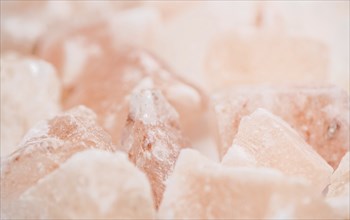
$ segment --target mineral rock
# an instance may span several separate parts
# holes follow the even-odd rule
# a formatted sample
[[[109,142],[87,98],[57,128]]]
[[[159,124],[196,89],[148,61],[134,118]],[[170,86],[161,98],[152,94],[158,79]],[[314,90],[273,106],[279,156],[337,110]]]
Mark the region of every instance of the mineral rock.
[[[51,117],[60,111],[60,103],[61,89],[59,81],[54,68],[48,63],[42,60],[30,57],[21,56],[14,53],[5,53],[1,59],[1,135],[1,156],[4,157],[16,150],[16,148],[26,132],[39,121]]]
[[[80,106],[55,117],[47,121],[43,121],[29,131],[20,144],[20,149],[12,154],[2,162],[1,171],[1,193],[2,209],[14,199],[18,198],[21,193],[36,183],[42,178],[57,168],[72,155],[77,152],[87,149],[94,148],[110,151],[114,150],[114,146],[112,145],[110,136],[97,126],[95,121],[96,117],[92,111],[82,106]]]
[[[241,33],[235,32],[227,34],[218,39],[212,45],[205,62],[206,66],[207,77],[215,89],[226,87],[231,85],[246,84],[269,83],[279,84],[282,83],[300,83],[304,82],[313,83],[321,83],[326,82],[328,74],[328,69],[330,61],[328,47],[321,42],[303,37],[296,37],[272,33],[255,31],[258,33]]]
[[[239,128],[232,145],[233,151],[229,151],[227,155],[223,159],[223,164],[230,164],[234,166],[244,166],[244,163],[249,164],[252,166],[274,168],[279,170],[287,175],[302,177],[310,181],[314,187],[321,193],[330,182],[330,178],[333,170],[321,156],[315,151],[285,122],[278,117],[263,109],[258,109],[250,115],[242,118],[240,124]],[[239,155],[234,152],[241,152]],[[238,160],[236,165],[236,157]]]
[[[138,167],[146,173],[151,183],[154,198],[156,206],[160,204],[165,186],[165,182],[172,171],[181,148],[185,147],[186,142],[182,136],[179,127],[178,114],[172,106],[166,100],[159,90],[147,89],[134,93],[130,99],[129,113],[126,126],[124,130],[122,144],[125,150],[129,152],[129,158]]]
[[[258,108],[264,108],[288,122],[329,164],[335,168],[344,154],[349,150],[349,97],[346,92],[335,87],[300,87],[296,86],[283,88],[279,87],[251,86],[247,86],[222,91],[213,96],[214,110],[216,116],[218,132],[219,150],[221,157],[232,144],[233,139],[236,134],[241,118],[246,115],[250,114]]]
[[[120,152],[114,154],[105,151],[95,150],[87,150],[74,155],[64,163],[56,170],[42,179],[35,185],[22,194],[17,202],[18,209],[14,215],[21,218],[42,219],[154,219],[155,213],[150,186],[146,176],[128,161],[127,155]]]
[[[275,170],[263,168],[238,168],[226,167],[212,162],[193,150],[187,149],[181,151],[180,155],[176,164],[173,175],[169,178],[163,200],[159,210],[159,219],[271,219],[275,218],[284,219],[323,219],[334,218],[335,216],[320,194],[314,191],[312,187],[300,179],[288,177]]]
[[[126,107],[128,103],[127,97],[138,84],[146,78],[151,78],[155,87],[161,90],[166,97],[179,113],[181,126],[189,133],[200,129],[192,129],[201,122],[202,113],[206,108],[206,102],[204,94],[195,86],[169,71],[161,61],[139,47],[138,39],[133,40],[128,37],[119,36],[126,29],[127,25],[121,26],[100,21],[81,27],[75,27],[68,31],[63,31],[55,37],[49,37],[38,50],[38,54],[53,63],[63,73],[65,88],[64,104],[67,109],[78,104],[83,104],[97,112],[99,122],[112,136],[114,142],[119,143],[121,130],[125,123],[127,114]],[[148,28],[126,31],[126,36],[141,36],[146,42],[150,34]],[[140,28],[147,26],[140,23]]]

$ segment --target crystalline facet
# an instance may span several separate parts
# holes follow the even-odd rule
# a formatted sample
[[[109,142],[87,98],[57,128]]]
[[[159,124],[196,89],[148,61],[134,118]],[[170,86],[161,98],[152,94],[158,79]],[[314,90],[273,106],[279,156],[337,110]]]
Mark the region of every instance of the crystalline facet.
[[[186,149],[181,151],[173,173],[169,178],[163,200],[159,209],[159,218],[164,219],[271,219],[275,218],[284,219],[294,219],[298,218],[305,219],[311,218],[316,219],[324,219],[336,217],[330,208],[318,193],[313,190],[311,186],[299,179],[288,177],[272,169],[260,168],[236,168],[228,167],[212,162],[193,150]]]
[[[213,96],[214,110],[217,122],[220,155],[223,156],[232,143],[242,117],[251,113],[258,108],[264,108],[288,122],[331,166],[336,167],[342,157],[349,149],[349,97],[346,92],[335,87],[290,87],[284,88],[280,87],[248,86],[223,91]]]
[[[61,89],[59,80],[53,67],[48,63],[42,60],[18,55],[13,53],[8,53],[1,57],[1,146],[1,156],[4,157],[16,150],[16,148],[26,132],[39,121],[52,116],[59,112],[60,108],[60,103]]]
[[[274,168],[279,170],[287,175],[302,177],[310,181],[316,189],[321,193],[329,183],[333,170],[321,156],[315,151],[284,121],[267,111],[262,109],[258,109],[250,115],[242,118],[240,124],[239,129],[232,144],[233,152],[229,151],[223,159],[224,164],[235,166],[244,166],[248,164],[252,166]],[[236,152],[242,152],[239,156]]]
[[[11,213],[17,218],[46,219],[110,219],[151,219],[155,217],[155,212],[150,185],[146,176],[133,165],[128,159],[126,154],[119,152],[114,154],[105,151],[95,150],[88,150],[75,154],[70,158],[56,170],[42,179],[35,185],[22,194],[17,202],[17,209],[15,213]]]
[[[43,121],[30,130],[23,139],[18,150],[12,154],[2,162],[1,171],[1,198],[2,204],[9,204],[13,200],[17,198],[20,194],[33,185],[39,180],[57,168],[72,155],[77,152],[87,149],[93,148],[111,151],[116,150],[112,144],[110,136],[96,125],[96,117],[94,113],[85,107],[80,106],[55,117],[47,121]],[[6,209],[5,205],[2,208]]]
[[[128,117],[126,126],[124,130],[122,144],[125,150],[129,152],[129,157],[132,162],[147,174],[152,186],[155,203],[157,208],[162,198],[166,179],[172,171],[181,148],[186,144],[182,136],[179,128],[178,115],[174,108],[170,105],[158,90],[146,89],[137,92],[133,94],[130,100],[130,112]]]

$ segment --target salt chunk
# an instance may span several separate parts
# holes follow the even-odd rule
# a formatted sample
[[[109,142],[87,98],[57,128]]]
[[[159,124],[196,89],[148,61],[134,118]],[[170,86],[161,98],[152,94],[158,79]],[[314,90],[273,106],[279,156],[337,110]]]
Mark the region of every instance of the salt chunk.
[[[124,131],[123,135],[122,144],[125,150],[129,152],[129,158],[138,167],[146,173],[151,183],[154,198],[157,208],[162,198],[166,179],[172,171],[181,148],[185,146],[186,142],[182,136],[179,127],[178,115],[176,111],[166,100],[159,90],[150,89],[146,89],[137,92],[132,95],[130,99],[130,111]]]
[[[124,153],[111,153],[94,149],[77,153],[70,158],[57,169],[50,174],[43,178],[35,185],[24,192],[16,203],[16,212],[12,213],[11,217],[31,219],[120,219],[153,219],[155,215],[150,185],[145,175],[132,164]]]
[[[96,115],[90,110],[82,106],[80,106],[73,109],[46,121],[40,123],[28,132],[20,145],[18,150],[12,154],[2,162],[1,171],[1,192],[2,210],[27,189],[35,184],[43,177],[50,173],[57,168],[72,155],[77,152],[87,149],[95,148],[109,151],[113,151],[115,148],[112,144],[110,136],[96,125]]]
[[[88,24],[66,28],[48,36],[38,48],[37,54],[53,63],[62,74],[65,89],[64,102],[65,108],[70,108],[78,104],[83,104],[91,108],[97,113],[99,122],[112,136],[114,142],[119,144],[121,131],[126,119],[127,114],[128,96],[140,82],[147,78],[151,78],[154,87],[161,90],[166,97],[180,114],[180,122],[185,131],[195,136],[199,133],[195,128],[202,120],[202,113],[207,109],[207,103],[205,95],[200,89],[170,71],[159,59],[143,49],[141,45],[149,42],[158,19],[154,12],[142,11],[141,15],[146,17],[142,19],[137,18],[138,10],[133,9],[114,17],[110,17]]]
[[[219,149],[220,155],[223,156],[227,150],[232,145],[232,141],[237,132],[240,120],[244,116],[250,114],[258,108],[264,108],[288,122],[329,164],[335,168],[339,163],[341,158],[349,149],[349,97],[346,92],[336,87],[316,87],[294,86],[285,87],[249,86],[242,86],[216,93],[212,98],[214,110],[217,122]]]
[[[184,149],[180,154],[173,173],[167,182],[167,186],[164,197],[159,209],[158,217],[161,219],[270,219],[274,218],[287,219],[322,219],[333,218],[337,217],[323,199],[319,193],[315,192],[313,188],[301,179],[288,177],[277,171],[272,169],[262,168],[236,168],[228,167],[212,162],[194,150]]]
[[[311,38],[291,36],[284,34],[277,34],[264,31],[255,31],[248,32],[232,32],[224,34],[212,43],[206,58],[205,67],[207,77],[214,89],[222,88],[233,85],[244,84],[273,83],[273,84],[288,83],[299,83],[303,82],[310,83],[322,83],[326,82],[328,74],[328,68],[330,63],[328,47],[320,41],[315,40]]]
[[[55,70],[52,65],[42,60],[13,53],[5,53],[1,59],[1,146],[1,156],[4,157],[12,153],[16,148],[26,132],[39,121],[52,116],[59,112],[61,108],[60,104],[61,90],[61,86]]]
[[[311,182],[315,188],[321,193],[330,182],[330,178],[333,170],[322,157],[307,144],[288,124],[278,117],[263,109],[258,109],[251,114],[242,118],[240,123],[239,128],[232,145],[234,151],[244,151],[245,155],[228,154],[224,157],[223,162],[235,166],[246,165],[239,162],[241,159],[250,158],[254,165],[258,167],[266,167],[278,169],[286,175],[302,177]],[[242,150],[234,149],[237,148]],[[236,160],[238,157],[238,162]]]

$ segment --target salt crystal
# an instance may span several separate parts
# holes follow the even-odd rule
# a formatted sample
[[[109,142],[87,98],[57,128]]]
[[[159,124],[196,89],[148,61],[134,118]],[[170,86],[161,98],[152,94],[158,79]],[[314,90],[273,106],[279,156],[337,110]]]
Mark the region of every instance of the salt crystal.
[[[144,19],[139,19],[139,10],[133,9],[109,19],[101,20],[81,26],[74,26],[47,36],[47,40],[42,42],[37,51],[38,55],[52,62],[63,75],[63,81],[65,86],[64,107],[70,108],[78,104],[83,104],[97,112],[99,122],[112,136],[114,142],[119,144],[121,131],[126,119],[127,114],[128,96],[139,83],[146,78],[151,78],[155,88],[161,89],[165,96],[174,106],[179,113],[181,126],[190,133],[199,129],[194,129],[202,120],[202,113],[206,108],[206,96],[195,86],[169,71],[167,67],[156,57],[142,49],[141,45],[150,43],[151,36],[159,18],[151,11],[140,11]]]
[[[207,77],[214,89],[226,87],[231,85],[246,84],[269,83],[279,84],[282,83],[299,83],[303,82],[312,83],[322,83],[327,81],[328,69],[330,61],[328,48],[323,43],[313,39],[304,37],[298,37],[261,31],[243,32],[238,32],[226,33],[213,42],[206,58],[205,67]]]
[[[31,219],[92,219],[153,219],[155,214],[150,185],[145,175],[132,164],[124,153],[119,152],[114,154],[105,151],[95,150],[87,150],[74,155],[53,172],[40,180],[37,184],[25,191],[16,202],[16,209],[11,217]]]
[[[346,92],[335,87],[297,87],[299,86],[288,87],[246,86],[222,91],[213,96],[213,104],[217,122],[219,146],[220,155],[223,156],[232,143],[242,117],[251,113],[258,108],[265,108],[289,123],[331,166],[336,167],[342,157],[349,149],[349,97]]]
[[[325,219],[338,217],[336,216],[318,193],[314,191],[312,187],[300,179],[288,177],[275,170],[263,168],[235,168],[223,166],[215,163],[202,156],[196,151],[184,148],[181,152],[172,175],[167,182],[167,186],[164,197],[159,209],[158,217],[161,219],[270,219],[274,218],[287,219],[294,219],[298,218],[305,219]]]
[[[146,89],[133,94],[130,99],[130,112],[128,117],[126,126],[124,130],[122,144],[125,149],[129,152],[129,158],[142,170],[146,173],[151,183],[156,206],[158,207],[162,197],[165,186],[164,184],[168,176],[172,171],[181,148],[186,144],[181,134],[179,127],[178,115],[174,108],[169,104],[159,90]]]
[[[82,106],[80,106],[55,117],[47,121],[43,121],[27,133],[21,144],[19,149],[8,157],[3,163],[1,167],[1,193],[2,209],[6,209],[7,206],[23,192],[34,184],[39,180],[57,168],[72,155],[77,152],[87,149],[93,148],[111,151],[115,149],[111,142],[111,137],[96,125],[96,115],[90,110]]]
[[[52,116],[60,111],[60,107],[61,86],[55,70],[52,65],[42,60],[13,53],[5,53],[1,59],[1,146],[1,156],[4,157],[16,150],[16,148],[26,132],[39,121]]]
[[[321,193],[329,183],[333,170],[322,157],[315,152],[288,124],[279,118],[267,111],[262,109],[258,109],[250,115],[242,118],[240,123],[239,128],[232,145],[233,151],[244,151],[245,155],[237,155],[233,153],[227,154],[223,160],[223,164],[230,164],[234,166],[246,166],[239,160],[244,160],[248,165],[251,160],[252,162],[251,166],[274,168],[279,170],[287,175],[301,177],[306,179],[312,183],[315,188]]]

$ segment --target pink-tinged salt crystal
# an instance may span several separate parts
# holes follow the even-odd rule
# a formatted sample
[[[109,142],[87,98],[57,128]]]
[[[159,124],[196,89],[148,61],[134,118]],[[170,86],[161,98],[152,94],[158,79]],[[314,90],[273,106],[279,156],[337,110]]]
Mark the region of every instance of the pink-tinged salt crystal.
[[[164,197],[159,209],[158,217],[161,219],[331,219],[337,217],[323,199],[321,195],[314,191],[313,187],[298,178],[292,178],[284,175],[276,170],[264,168],[236,168],[228,167],[212,162],[194,150],[184,149],[180,154],[173,173],[167,181],[167,186]]]
[[[323,43],[316,40],[300,37],[296,37],[280,34],[256,31],[252,33],[248,32],[244,33],[235,32],[224,35],[212,44],[211,48],[208,53],[205,64],[207,77],[213,88],[216,89],[233,85],[244,84],[272,83],[276,84],[285,83],[299,83],[303,82],[310,83],[322,83],[326,82],[328,74],[329,58],[328,48]]]
[[[263,109],[258,109],[251,114],[242,118],[239,127],[238,131],[233,142],[232,148],[223,159],[223,163],[232,166],[245,166],[247,163],[250,166],[274,168],[282,172],[287,175],[301,177],[306,179],[311,182],[315,189],[322,192],[329,183],[333,168],[304,141],[302,137],[297,134],[288,124],[278,117]],[[235,153],[240,151],[240,155]]]
[[[16,203],[14,213],[11,213],[10,217],[25,219],[154,219],[155,213],[150,185],[146,176],[129,161],[126,154],[119,152],[115,154],[94,149],[77,153],[70,158],[56,170],[43,178],[35,185],[22,194]]]
[[[2,162],[1,171],[1,197],[2,205],[1,209],[5,209],[9,204],[28,188],[35,184],[39,180],[57,168],[72,155],[77,152],[87,149],[93,148],[111,151],[115,149],[112,144],[110,136],[106,132],[96,125],[96,115],[90,110],[82,106],[80,106],[55,117],[47,121],[43,121],[30,130],[23,139],[19,149],[12,154]]]
[[[337,212],[342,213],[343,218],[345,219],[349,219],[350,217],[350,171],[349,152],[347,152],[347,153],[343,158],[340,163],[338,167],[333,174],[331,178],[331,183],[328,188],[327,199],[328,202]]]
[[[165,182],[169,175],[172,171],[181,148],[185,147],[186,143],[179,128],[178,114],[174,108],[169,104],[159,90],[150,89],[146,89],[135,92],[130,99],[129,113],[126,125],[123,132],[122,144],[124,149],[129,152],[129,158],[133,163],[147,174],[151,184],[156,207],[160,204],[165,186]]]
[[[258,108],[263,108],[280,117],[293,127],[331,166],[336,167],[342,157],[349,149],[349,95],[344,91],[335,87],[307,87],[303,86],[281,87],[251,86],[246,86],[222,91],[212,97],[213,107],[217,122],[219,151],[221,156],[223,156],[232,143],[238,129],[239,123],[242,117],[250,114]]]
[[[52,65],[42,60],[31,57],[23,56],[13,53],[5,53],[1,58],[1,129],[1,157],[5,157],[16,150],[19,143],[27,131],[39,121],[50,117],[59,112],[61,108],[60,104],[61,88],[56,72]]]
[[[133,41],[126,31],[125,36],[119,36],[126,29],[102,20],[85,26],[72,28],[50,37],[40,45],[37,54],[53,63],[63,74],[63,79],[65,86],[64,106],[69,108],[78,104],[83,104],[91,108],[97,113],[99,122],[112,136],[114,142],[119,143],[121,130],[125,122],[127,114],[126,106],[128,102],[127,97],[135,87],[143,80],[150,77],[154,87],[160,89],[169,101],[179,113],[181,126],[190,133],[200,129],[192,129],[201,122],[202,113],[206,107],[206,96],[195,86],[169,71],[167,67],[157,58],[141,48],[137,42],[140,38],[148,42],[147,37],[153,32],[141,25],[137,25],[145,30],[139,32],[138,28],[131,32],[130,36],[143,36]],[[129,19],[137,17],[135,11],[133,16],[128,15]],[[116,24],[121,18],[115,20]],[[131,44],[132,46],[125,46]]]

